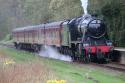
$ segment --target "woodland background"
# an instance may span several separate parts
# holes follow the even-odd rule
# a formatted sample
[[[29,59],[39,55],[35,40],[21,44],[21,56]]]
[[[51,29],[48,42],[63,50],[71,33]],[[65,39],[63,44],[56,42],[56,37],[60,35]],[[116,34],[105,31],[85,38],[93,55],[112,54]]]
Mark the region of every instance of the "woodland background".
[[[11,33],[12,29],[29,25],[34,25],[47,22],[60,21],[58,20],[70,19],[72,18],[81,16],[84,13],[81,5],[81,1],[79,0],[0,0],[0,40],[6,39],[5,38],[5,36],[9,37]],[[99,15],[100,18],[104,19],[107,25],[108,33],[110,37],[116,46],[118,46],[125,47],[125,7],[125,0],[89,0],[88,10],[90,14],[91,14],[95,13]]]

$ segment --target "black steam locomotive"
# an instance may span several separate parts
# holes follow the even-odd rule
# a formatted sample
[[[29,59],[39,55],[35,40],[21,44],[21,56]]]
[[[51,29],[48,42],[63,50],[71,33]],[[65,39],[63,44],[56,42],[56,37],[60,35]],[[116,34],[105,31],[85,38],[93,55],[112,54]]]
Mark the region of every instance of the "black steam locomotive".
[[[112,59],[112,53],[114,48],[112,44],[111,40],[109,40],[106,29],[106,26],[102,19],[101,21],[96,15],[85,15],[78,18],[74,18],[74,19],[56,22],[54,22],[43,24],[33,26],[29,26],[21,28],[14,29],[13,31],[13,35],[14,43],[17,48],[31,48],[37,51],[40,50],[41,46],[46,45],[53,46],[57,48],[61,53],[71,56],[73,60],[78,60],[87,62],[94,61],[102,61]]]

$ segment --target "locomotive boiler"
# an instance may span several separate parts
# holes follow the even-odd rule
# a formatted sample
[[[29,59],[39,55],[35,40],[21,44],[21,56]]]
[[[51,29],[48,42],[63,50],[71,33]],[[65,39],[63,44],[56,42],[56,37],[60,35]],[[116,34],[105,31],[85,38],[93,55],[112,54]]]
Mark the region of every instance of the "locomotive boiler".
[[[73,60],[78,60],[87,62],[94,61],[103,61],[108,60],[113,58],[112,53],[114,48],[112,44],[111,40],[109,40],[107,33],[106,26],[103,20],[99,19],[96,15],[85,15],[80,17],[68,20],[67,20],[56,22],[47,23],[38,25],[31,26],[20,28],[14,29],[12,33],[14,42],[16,48],[23,48],[27,49],[31,48],[35,50],[35,51],[39,51],[40,49],[43,45],[47,45],[55,47],[61,53],[71,56]]]

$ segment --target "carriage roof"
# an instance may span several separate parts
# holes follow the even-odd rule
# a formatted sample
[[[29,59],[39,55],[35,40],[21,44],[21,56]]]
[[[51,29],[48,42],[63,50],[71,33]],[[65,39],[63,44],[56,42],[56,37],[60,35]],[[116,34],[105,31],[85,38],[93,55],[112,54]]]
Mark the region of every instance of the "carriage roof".
[[[34,30],[35,29],[41,28],[41,29],[45,27],[45,28],[55,28],[54,26],[60,26],[63,21],[58,21],[58,22],[51,22],[52,23],[40,24],[41,25],[27,26],[27,27],[21,27],[21,28],[17,28],[13,30],[13,32],[20,32],[20,31],[24,31],[24,30],[27,31],[27,30]],[[57,27],[56,28],[57,28]]]

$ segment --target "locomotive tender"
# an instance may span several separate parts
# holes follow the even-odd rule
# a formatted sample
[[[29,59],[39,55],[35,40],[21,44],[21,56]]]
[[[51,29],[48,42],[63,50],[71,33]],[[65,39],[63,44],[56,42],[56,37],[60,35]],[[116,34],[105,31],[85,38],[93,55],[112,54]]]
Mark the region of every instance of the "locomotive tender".
[[[23,48],[27,49],[31,48],[35,50],[36,51],[40,50],[40,49],[43,45],[47,45],[56,47],[59,51],[60,52],[64,54],[69,55],[71,56],[73,60],[82,60],[86,62],[93,61],[97,61],[111,59],[112,57],[112,52],[114,48],[111,41],[109,39],[107,34],[106,27],[103,21],[101,20],[96,16],[89,15],[85,15],[83,16],[69,20],[54,22],[43,24],[32,26],[25,27],[21,28],[14,29],[12,33],[14,42],[16,48]]]

